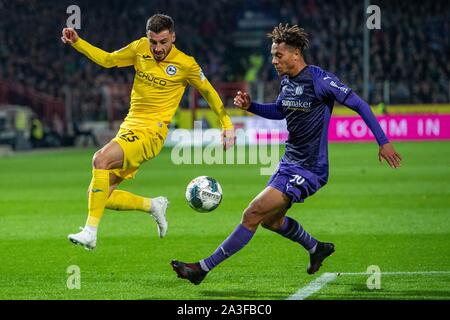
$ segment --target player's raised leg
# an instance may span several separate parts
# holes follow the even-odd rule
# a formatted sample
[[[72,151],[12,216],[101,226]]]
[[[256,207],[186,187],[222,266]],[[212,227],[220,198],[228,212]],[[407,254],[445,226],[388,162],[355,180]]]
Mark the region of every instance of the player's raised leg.
[[[166,217],[166,212],[169,202],[167,198],[162,196],[154,198],[143,197],[123,190],[113,190],[116,188],[113,188],[111,194],[106,203],[106,208],[111,210],[124,211],[135,210],[142,211],[146,213],[150,213],[156,222],[159,237],[163,238],[166,234],[168,229],[168,223]],[[113,183],[111,187],[115,185]]]
[[[154,158],[159,154],[164,142],[163,135],[158,134],[157,130],[162,129],[158,126],[154,126],[156,131],[148,130],[133,130],[121,128],[113,140],[118,143],[124,152],[124,162],[121,169],[111,170],[111,193],[106,203],[106,208],[119,211],[139,210],[151,215],[155,219],[159,237],[163,237],[167,234],[168,224],[166,218],[166,211],[169,203],[166,197],[161,197],[152,198],[140,196],[129,192],[115,189],[115,187],[125,179],[130,179],[134,177],[141,164]]]
[[[251,240],[259,225],[268,217],[275,215],[281,211],[285,211],[289,204],[289,198],[285,195],[276,189],[271,187],[267,187],[253,200],[243,214],[242,221],[222,244],[216,249],[212,255],[196,263],[186,263],[174,260],[171,263],[172,267],[179,277],[186,279],[195,284],[199,284],[210,271],[219,264],[240,250]]]
[[[113,169],[121,168],[123,163],[124,155],[120,145],[113,141],[111,141],[94,154],[93,161],[92,178],[88,193],[88,216],[85,227],[78,234],[70,234],[68,237],[73,243],[83,245],[86,249],[91,250],[96,247],[97,229],[103,214],[110,191],[110,170]]]

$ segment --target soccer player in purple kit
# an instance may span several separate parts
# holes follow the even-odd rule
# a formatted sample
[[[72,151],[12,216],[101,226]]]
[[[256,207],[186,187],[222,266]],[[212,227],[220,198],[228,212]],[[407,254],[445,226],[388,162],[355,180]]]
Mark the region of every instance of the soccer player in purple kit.
[[[271,177],[266,187],[249,205],[244,211],[241,223],[236,228],[212,255],[195,263],[189,263],[173,260],[170,264],[179,277],[198,285],[214,267],[240,250],[251,240],[259,225],[293,241],[298,243],[308,251],[310,260],[307,269],[307,274],[313,274],[318,271],[324,260],[334,252],[334,243],[319,242],[294,219],[285,214],[294,202],[302,202],[326,184],[328,180],[328,127],[335,100],[354,110],[360,115],[371,130],[379,145],[378,157],[380,162],[386,161],[393,168],[398,168],[402,159],[383,132],[368,104],[334,75],[316,66],[306,64],[302,52],[308,47],[308,38],[304,30],[296,25],[292,26],[279,24],[268,36],[272,39],[272,64],[282,78],[278,98],[274,104],[259,104],[251,101],[250,96],[244,92],[238,92],[233,103],[238,107],[268,119],[286,119],[289,134],[284,154],[275,173]]]

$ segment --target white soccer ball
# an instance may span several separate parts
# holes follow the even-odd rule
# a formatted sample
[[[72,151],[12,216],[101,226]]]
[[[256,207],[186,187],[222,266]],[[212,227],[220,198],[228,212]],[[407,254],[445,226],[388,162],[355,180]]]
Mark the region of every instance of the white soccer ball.
[[[190,207],[199,212],[208,212],[212,211],[218,207],[222,199],[222,189],[219,183],[213,178],[206,176],[199,176],[191,181],[188,185],[186,189],[186,199]]]

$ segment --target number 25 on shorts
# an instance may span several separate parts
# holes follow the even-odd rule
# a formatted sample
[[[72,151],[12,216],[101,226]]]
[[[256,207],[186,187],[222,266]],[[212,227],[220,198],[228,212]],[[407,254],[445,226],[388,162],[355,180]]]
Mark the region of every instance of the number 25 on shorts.
[[[139,140],[139,137],[137,135],[136,136],[132,130],[129,130],[129,131],[119,136],[122,139],[129,142],[133,142],[137,140]]]

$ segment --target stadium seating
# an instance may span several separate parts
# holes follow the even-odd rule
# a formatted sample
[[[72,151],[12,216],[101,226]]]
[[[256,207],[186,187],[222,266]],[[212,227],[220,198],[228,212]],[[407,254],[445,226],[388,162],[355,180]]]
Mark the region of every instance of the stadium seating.
[[[115,0],[109,2],[80,0],[78,4],[81,10],[81,26],[80,35],[93,44],[110,51],[121,48],[133,40],[145,35],[145,23],[148,17],[157,12],[164,12],[174,17],[178,34],[177,46],[198,60],[211,82],[239,82],[246,79],[246,71],[251,67],[249,58],[262,57],[264,62],[257,70],[251,69],[256,82],[265,82],[265,100],[271,100],[277,95],[278,81],[270,63],[269,42],[265,35],[274,23],[283,22],[297,23],[310,33],[310,48],[306,54],[307,62],[318,65],[334,73],[358,92],[362,93],[362,60],[364,12],[363,1],[342,0],[325,2],[314,0],[279,1],[275,0],[253,1],[213,1],[206,5],[201,1],[135,1],[131,2]],[[70,88],[74,117],[86,121],[104,120],[106,111],[102,109],[101,85],[109,83],[132,83],[133,73],[125,69],[105,70],[90,62],[86,58],[60,42],[59,36],[68,16],[66,9],[71,3],[67,1],[18,1],[0,3],[0,78],[10,83],[17,83],[54,97],[63,101],[66,88]],[[430,1],[391,1],[383,0],[376,3],[381,7],[382,29],[371,31],[371,44],[370,103],[376,104],[382,101],[392,104],[401,103],[438,103],[449,102],[449,85],[450,63],[448,56],[450,48],[449,41],[448,2],[444,0]],[[385,86],[389,85],[389,95],[386,101]]]

